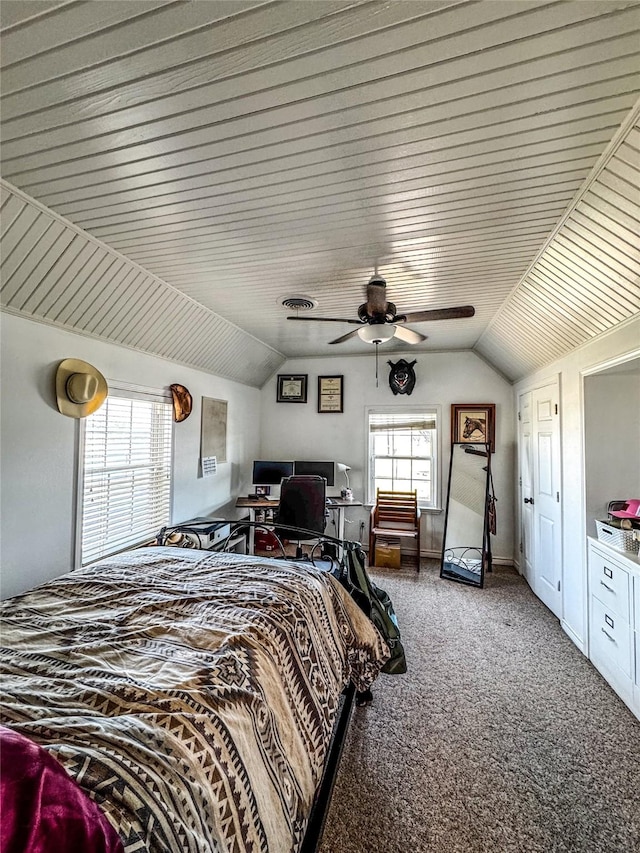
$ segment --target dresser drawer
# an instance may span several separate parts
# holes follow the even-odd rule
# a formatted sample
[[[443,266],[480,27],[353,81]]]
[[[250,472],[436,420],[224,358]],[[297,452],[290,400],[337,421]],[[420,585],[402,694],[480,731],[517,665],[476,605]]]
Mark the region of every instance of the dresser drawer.
[[[630,595],[630,578],[628,572],[604,554],[592,548],[589,554],[589,562],[591,593],[597,597],[606,607],[613,610],[627,622],[631,622]]]
[[[632,677],[632,637],[629,623],[613,610],[607,607],[596,597],[592,595],[591,602],[590,648],[590,657],[615,665],[629,677]]]

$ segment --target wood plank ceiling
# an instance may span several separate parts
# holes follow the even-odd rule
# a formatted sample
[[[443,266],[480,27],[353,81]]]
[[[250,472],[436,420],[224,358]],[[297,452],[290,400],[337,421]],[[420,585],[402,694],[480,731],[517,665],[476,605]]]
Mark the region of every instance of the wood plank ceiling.
[[[640,3],[623,0],[557,2],[432,0],[263,2],[248,0],[58,2],[54,0],[3,0],[0,10],[2,49],[2,302],[5,309],[53,322],[259,386],[286,357],[361,352],[367,346],[358,339],[330,348],[327,342],[350,329],[349,325],[287,322],[282,298],[302,294],[318,303],[307,315],[354,318],[374,267],[388,279],[388,297],[404,312],[473,303],[475,318],[415,324],[429,338],[414,350],[474,348],[514,380],[640,312],[639,185]],[[392,340],[384,348],[393,351],[406,346]]]

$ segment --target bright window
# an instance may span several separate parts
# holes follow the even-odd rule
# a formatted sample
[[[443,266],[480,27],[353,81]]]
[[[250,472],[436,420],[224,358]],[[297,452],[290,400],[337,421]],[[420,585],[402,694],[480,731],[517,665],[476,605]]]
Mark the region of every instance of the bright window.
[[[80,564],[84,565],[149,540],[170,520],[172,449],[172,404],[161,395],[133,394],[121,397],[110,389],[109,397],[101,408],[83,421],[84,438],[81,456]]]
[[[369,410],[368,415],[369,457],[369,503],[375,503],[377,489],[400,491],[417,491],[419,505],[424,508],[440,508],[439,493],[437,423],[437,410],[431,409],[404,411],[383,411]]]

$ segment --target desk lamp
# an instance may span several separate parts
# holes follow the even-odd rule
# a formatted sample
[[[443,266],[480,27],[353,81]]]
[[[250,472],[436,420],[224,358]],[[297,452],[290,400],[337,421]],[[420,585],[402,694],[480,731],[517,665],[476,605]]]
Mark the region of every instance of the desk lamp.
[[[336,466],[338,470],[344,473],[346,482],[346,489],[341,490],[341,496],[347,500],[353,500],[353,495],[350,486],[349,480],[348,473],[351,469],[351,467],[343,463],[336,462]]]

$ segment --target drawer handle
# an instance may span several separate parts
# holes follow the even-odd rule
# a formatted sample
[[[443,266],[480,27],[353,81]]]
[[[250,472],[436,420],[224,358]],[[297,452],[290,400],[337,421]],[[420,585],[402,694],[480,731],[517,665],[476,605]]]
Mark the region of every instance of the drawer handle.
[[[601,630],[610,641],[615,643],[615,639],[603,628],[601,628]]]
[[[604,588],[613,593],[615,592],[615,590],[604,582],[604,581],[601,580],[600,583]]]

